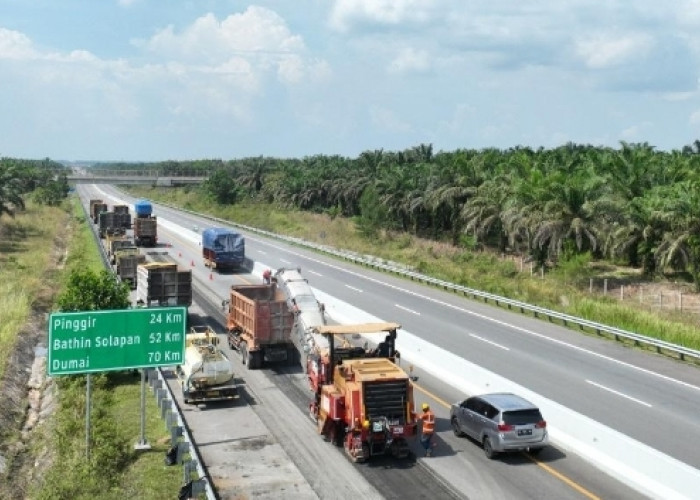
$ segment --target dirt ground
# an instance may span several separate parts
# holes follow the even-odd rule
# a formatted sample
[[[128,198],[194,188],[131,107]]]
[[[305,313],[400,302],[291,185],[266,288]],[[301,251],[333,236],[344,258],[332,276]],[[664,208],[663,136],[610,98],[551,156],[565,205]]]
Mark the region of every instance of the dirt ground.
[[[49,467],[52,459],[50,447],[45,446],[45,438],[57,400],[55,386],[46,375],[46,344],[47,330],[46,319],[53,303],[56,287],[56,276],[64,265],[67,248],[67,231],[61,231],[53,243],[51,260],[44,274],[43,285],[32,305],[32,315],[18,335],[15,346],[9,357],[4,377],[0,382],[0,475],[0,498],[26,498],[31,485],[41,481],[42,472]]]

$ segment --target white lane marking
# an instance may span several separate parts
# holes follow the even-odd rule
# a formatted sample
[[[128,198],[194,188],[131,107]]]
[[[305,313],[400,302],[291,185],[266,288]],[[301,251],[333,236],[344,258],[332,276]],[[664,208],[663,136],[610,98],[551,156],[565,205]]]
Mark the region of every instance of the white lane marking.
[[[469,334],[470,336],[479,340],[497,347],[502,349],[508,351],[511,349],[507,347],[492,341],[479,336],[474,334]]]
[[[308,270],[308,273],[313,274],[317,276],[322,277],[323,275],[317,272],[310,270]]]
[[[637,371],[673,383],[695,390],[700,392],[700,387],[635,365],[590,350],[561,340],[557,339],[493,318],[442,301],[365,275],[298,253],[278,245],[271,244],[262,240],[253,239],[261,244],[265,244],[307,260],[368,281],[390,288],[457,311],[509,328],[576,350]]]
[[[283,259],[280,259],[281,262],[287,264],[291,264],[291,262],[287,260]]]
[[[349,288],[350,289],[359,293],[362,293],[362,290],[360,289],[346,284],[345,287]]]
[[[650,408],[652,407],[652,405],[643,401],[610,388],[597,383],[590,380],[584,380],[588,383],[601,389],[605,390],[614,394],[632,401]]]
[[[257,252],[263,255],[267,255],[267,252],[258,250]]]
[[[421,315],[421,313],[417,311],[407,308],[398,304],[395,304],[396,307],[405,311],[411,313],[415,315]]]

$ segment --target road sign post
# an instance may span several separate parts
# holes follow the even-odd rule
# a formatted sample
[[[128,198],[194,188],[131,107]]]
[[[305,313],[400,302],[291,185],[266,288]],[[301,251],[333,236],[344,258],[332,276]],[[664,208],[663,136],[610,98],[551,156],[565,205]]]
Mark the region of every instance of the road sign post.
[[[90,413],[91,373],[109,371],[142,368],[141,391],[141,438],[135,449],[142,450],[150,449],[145,437],[145,369],[178,364],[184,361],[187,309],[183,307],[153,308],[57,313],[50,314],[49,325],[48,370],[49,376],[87,373],[86,416],[86,457],[90,457]]]
[[[49,323],[48,374],[52,376],[177,365],[182,364],[184,357],[187,311],[186,307],[159,307],[134,309],[57,313],[51,313]]]

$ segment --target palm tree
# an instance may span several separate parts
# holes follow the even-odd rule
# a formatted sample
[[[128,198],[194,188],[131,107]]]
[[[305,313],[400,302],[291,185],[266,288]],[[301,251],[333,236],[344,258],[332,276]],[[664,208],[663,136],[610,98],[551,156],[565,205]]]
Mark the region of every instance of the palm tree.
[[[697,292],[700,292],[700,181],[687,181],[678,183],[663,190],[663,211],[657,215],[670,226],[670,230],[666,232],[657,250],[657,259],[662,270],[668,267],[678,270],[687,270],[690,274]]]
[[[22,196],[26,190],[25,187],[25,178],[23,170],[16,161],[9,159],[2,159],[0,162],[0,215],[5,213],[13,217],[18,209],[23,210],[25,206]]]
[[[465,203],[459,217],[466,222],[465,231],[475,235],[477,242],[488,244],[490,238],[495,238],[497,246],[500,252],[505,252],[508,244],[508,235],[505,228],[506,226],[504,218],[508,204],[512,197],[511,185],[505,177],[489,179],[476,189],[474,196]]]

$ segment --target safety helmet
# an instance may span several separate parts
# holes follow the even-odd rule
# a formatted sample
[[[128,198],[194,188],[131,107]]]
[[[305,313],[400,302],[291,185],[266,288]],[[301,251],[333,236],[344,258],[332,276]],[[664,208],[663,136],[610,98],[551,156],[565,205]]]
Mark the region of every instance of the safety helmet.
[[[429,410],[429,405],[427,403],[423,403],[422,406],[422,410],[425,411]]]

